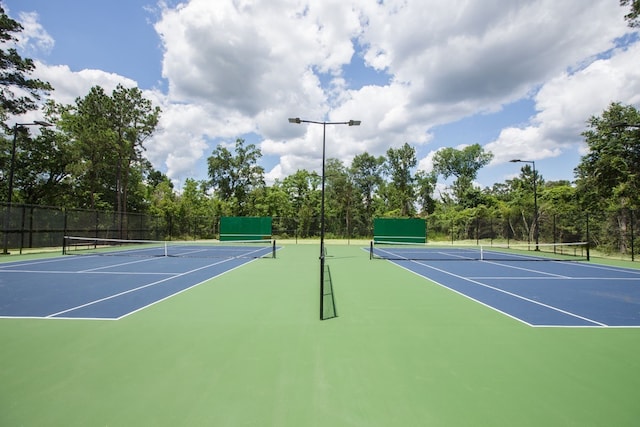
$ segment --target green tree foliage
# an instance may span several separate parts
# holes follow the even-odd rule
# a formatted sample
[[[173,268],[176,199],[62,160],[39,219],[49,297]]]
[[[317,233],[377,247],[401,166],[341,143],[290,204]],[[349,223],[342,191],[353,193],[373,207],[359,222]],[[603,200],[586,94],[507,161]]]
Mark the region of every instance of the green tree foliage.
[[[144,161],[142,154],[145,140],[153,134],[157,125],[161,111],[159,107],[154,107],[151,101],[143,97],[139,88],[128,88],[118,85],[111,95],[111,111],[109,111],[109,124],[114,138],[111,142],[117,159],[116,168],[116,212],[127,212],[129,204],[129,197],[130,191],[136,189],[140,183],[144,172],[150,165]]]
[[[7,16],[2,6],[0,5],[0,51],[0,120],[5,121],[8,115],[19,115],[31,110],[37,109],[41,97],[53,89],[49,83],[27,77],[35,70],[35,65],[32,59],[21,57],[15,48],[11,47],[5,49],[6,44],[18,41],[16,35],[23,30],[22,25]]]
[[[431,214],[435,211],[436,203],[437,203],[433,196],[437,182],[437,176],[434,172],[428,173],[424,171],[418,171],[415,176],[416,189],[417,201],[420,207],[421,214],[426,215]]]
[[[349,171],[356,195],[353,203],[362,204],[361,215],[361,220],[364,224],[368,224],[372,223],[375,208],[374,204],[374,200],[380,187],[383,183],[383,167],[385,162],[385,158],[381,156],[377,157],[373,156],[366,152],[355,156],[352,163]]]
[[[171,218],[175,217],[177,211],[176,204],[177,196],[174,190],[174,186],[167,176],[158,171],[152,170],[148,175],[146,189],[147,192],[146,199],[149,203],[149,207],[148,211],[151,215],[163,217],[167,220]]]
[[[510,188],[508,205],[510,208],[508,218],[512,234],[511,235],[520,240],[526,240],[530,241],[534,240],[535,228],[535,195],[534,190],[539,193],[543,186],[544,182],[536,170],[535,174],[532,167],[529,163],[522,166],[520,175],[512,180],[506,180]],[[538,224],[544,215],[544,211],[539,202],[538,207]]]
[[[58,129],[65,133],[68,139],[72,142],[71,147],[73,160],[68,166],[68,170],[75,178],[76,185],[74,189],[78,201],[77,207],[93,209],[115,209],[115,178],[112,167],[117,164],[114,154],[114,130],[110,127],[109,114],[113,103],[102,87],[96,86],[83,98],[77,98],[74,105],[50,105],[50,115],[57,114],[56,125]]]
[[[587,211],[592,212],[601,217],[598,232],[592,235],[602,246],[619,250],[625,252],[629,245],[631,222],[631,211],[640,208],[640,112],[633,106],[625,106],[613,102],[601,116],[592,116],[589,120],[589,129],[583,133],[589,150],[575,170],[578,196],[581,204]]]
[[[327,160],[325,169],[326,185],[325,203],[326,217],[335,218],[337,223],[342,222],[343,227],[338,231],[339,235],[347,236],[351,235],[354,212],[359,208],[355,206],[355,190],[351,176],[348,170],[339,159],[332,158]]]
[[[434,167],[434,171],[446,179],[452,176],[456,178],[452,186],[453,194],[459,203],[467,201],[468,207],[474,207],[478,205],[480,200],[480,192],[473,188],[473,181],[477,176],[478,171],[489,163],[493,158],[493,154],[485,151],[479,144],[472,144],[460,150],[450,147],[441,149],[436,152],[433,159]]]
[[[614,103],[600,116],[592,116],[589,120],[589,129],[583,133],[589,150],[575,170],[580,197],[586,207],[592,210],[605,209],[609,206],[620,208],[632,208],[637,209],[640,205],[640,129],[636,126],[640,125],[640,113],[634,106],[624,106],[618,103]],[[636,127],[628,125],[634,123]]]
[[[0,181],[5,189],[2,194],[3,201],[8,193],[8,177],[10,173],[13,132],[13,126],[4,122],[11,116],[18,116],[28,111],[38,109],[39,101],[53,89],[49,83],[28,77],[35,69],[35,65],[32,59],[22,57],[12,45],[17,41],[17,36],[23,29],[22,25],[7,16],[1,4],[0,6],[0,121],[6,133],[11,129],[11,137],[1,140],[0,163],[2,167],[2,177]],[[20,193],[21,185],[27,181],[23,169],[25,157],[21,155],[23,144],[29,144],[33,141],[27,137],[27,132],[22,128],[16,128],[19,133],[15,136],[19,142],[16,155],[14,188],[19,197],[14,201],[19,201],[33,198]],[[31,189],[38,193],[42,188],[42,180],[40,178]],[[54,182],[56,177],[51,177]],[[34,190],[39,186],[40,190]]]
[[[264,185],[264,168],[257,164],[262,155],[260,149],[253,144],[246,145],[243,139],[238,138],[235,143],[235,154],[222,145],[218,145],[208,160],[208,168],[210,183],[219,199],[228,201],[232,207],[232,214],[237,215],[248,215],[251,209],[249,196],[253,190]]]
[[[387,154],[386,171],[390,176],[392,185],[385,188],[390,205],[387,213],[397,212],[397,215],[403,217],[415,215],[415,209],[414,202],[415,198],[414,189],[414,178],[412,174],[412,169],[416,166],[417,162],[415,154],[415,149],[406,142],[403,146],[397,149],[389,148],[386,153]]]
[[[287,177],[282,181],[282,188],[288,195],[297,218],[296,233],[297,236],[306,237],[312,235],[319,230],[320,202],[321,202],[321,176],[315,172],[311,172],[304,170],[298,170],[294,174]]]
[[[640,27],[640,0],[620,0],[620,5],[624,7],[629,7],[630,10],[629,13],[625,15],[625,19],[630,27]]]
[[[541,236],[547,241],[572,242],[583,240],[583,231],[586,227],[584,211],[578,207],[577,199],[576,188],[567,181],[544,182],[540,191],[539,202],[540,208]]]
[[[177,201],[176,206],[176,213],[173,219],[173,233],[182,236],[204,236],[213,237],[215,217],[212,213],[216,212],[215,202],[211,199],[207,193],[207,183],[204,181],[199,181],[189,178],[185,182],[182,192]],[[218,210],[217,214],[227,214]]]
[[[589,150],[576,169],[577,183],[544,181],[528,163],[524,165],[519,176],[481,191],[471,185],[478,171],[493,158],[477,144],[463,149],[443,149],[436,155],[434,172],[416,171],[415,149],[408,144],[387,150],[386,156],[375,157],[365,152],[356,156],[349,167],[334,157],[325,163],[325,232],[332,237],[364,237],[370,235],[373,217],[421,215],[429,220],[430,238],[532,240],[535,234],[534,181],[538,197],[539,231],[542,242],[584,240],[584,212],[604,213],[592,221],[593,241],[622,249],[627,248],[632,209],[637,210],[640,204],[640,127],[640,115],[634,107],[613,104],[600,116],[591,118],[584,134]],[[68,207],[147,212],[164,219],[166,237],[213,237],[219,217],[225,215],[273,216],[275,231],[281,235],[304,237],[317,236],[320,230],[321,192],[322,177],[318,173],[302,169],[268,186],[264,184],[264,170],[259,164],[261,153],[257,147],[237,138],[234,149],[219,145],[208,159],[210,179],[206,181],[187,180],[178,192],[167,177],[153,168],[144,155],[144,142],[153,130],[159,113],[136,92],[120,87],[110,95],[95,86],[86,96],[67,106],[50,103],[46,111],[46,119],[57,124],[56,128],[41,129],[40,136],[31,138],[28,128],[19,128],[16,178],[16,201],[33,204],[64,204]],[[457,178],[450,193],[434,197],[438,176]],[[3,140],[5,154],[11,141]]]
[[[293,217],[295,214],[292,208],[291,200],[289,198],[281,183],[277,182],[270,186],[262,186],[255,189],[251,194],[253,210],[252,215],[259,216],[286,217]]]
[[[16,195],[15,202],[33,205],[44,205],[53,206],[61,204],[68,206],[71,187],[67,171],[67,165],[71,160],[71,153],[68,146],[68,142],[61,134],[45,128],[40,128],[41,134],[35,138],[30,138],[28,128],[19,126],[18,130],[15,162],[14,189],[18,190]]]
[[[50,116],[57,115],[57,126],[70,140],[73,160],[68,166],[68,171],[72,174],[77,185],[75,189],[81,207],[94,208],[108,208],[124,214],[132,207],[139,207],[145,204],[138,199],[146,193],[140,189],[143,180],[150,168],[150,164],[143,156],[145,140],[152,135],[157,125],[161,110],[142,96],[142,92],[137,88],[128,88],[118,85],[110,96],[99,86],[93,87],[85,97],[76,99],[75,104],[67,106],[57,105],[49,106]],[[128,199],[131,193],[137,196],[132,200]]]

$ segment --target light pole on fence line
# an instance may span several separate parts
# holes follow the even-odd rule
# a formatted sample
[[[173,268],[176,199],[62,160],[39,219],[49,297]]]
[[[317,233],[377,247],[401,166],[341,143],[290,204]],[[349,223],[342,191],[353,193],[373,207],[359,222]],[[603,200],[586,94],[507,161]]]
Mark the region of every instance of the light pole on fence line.
[[[37,120],[30,123],[15,123],[13,129],[13,137],[10,164],[8,185],[7,204],[5,211],[5,215],[3,229],[3,248],[2,255],[8,255],[8,236],[10,216],[10,212],[12,203],[12,199],[14,175],[16,150],[18,128],[28,126],[36,126],[49,127],[53,125],[44,121],[37,121]]]
[[[362,122],[358,120],[351,120],[344,122],[337,122],[317,121],[305,120],[298,118],[289,118],[288,121],[293,124],[299,124],[303,123],[318,124],[323,126],[322,157],[321,197],[321,202],[320,249],[320,320],[323,320],[324,279],[324,261],[325,257],[324,246],[325,224],[325,164],[326,142],[326,125],[338,125],[359,126]]]
[[[534,223],[535,229],[534,234],[535,244],[536,246],[535,251],[539,250],[539,224],[538,215],[537,192],[537,178],[536,174],[535,161],[529,160],[514,159],[509,162],[518,163],[528,163],[532,164],[533,172],[533,181],[534,203]]]

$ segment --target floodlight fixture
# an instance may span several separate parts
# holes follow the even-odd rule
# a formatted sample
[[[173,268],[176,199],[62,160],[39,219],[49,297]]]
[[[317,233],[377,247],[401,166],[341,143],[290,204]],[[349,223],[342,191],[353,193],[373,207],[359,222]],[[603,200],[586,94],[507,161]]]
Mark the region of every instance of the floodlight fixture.
[[[305,120],[298,117],[288,119],[289,123],[295,124],[306,123],[323,125],[322,158],[322,168],[321,191],[321,200],[320,249],[320,320],[324,320],[324,277],[325,255],[324,245],[325,231],[325,163],[326,153],[326,125],[338,125],[359,126],[362,122],[359,120],[351,120],[343,122],[314,121],[310,120]]]

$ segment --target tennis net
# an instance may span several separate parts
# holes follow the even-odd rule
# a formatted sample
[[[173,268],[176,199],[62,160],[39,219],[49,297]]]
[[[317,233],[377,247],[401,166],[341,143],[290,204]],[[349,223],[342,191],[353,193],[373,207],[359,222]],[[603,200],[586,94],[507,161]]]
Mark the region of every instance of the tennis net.
[[[408,260],[455,261],[491,260],[498,261],[589,261],[589,247],[587,242],[542,244],[494,244],[460,245],[441,243],[414,244],[370,241],[370,259]]]
[[[63,244],[63,255],[70,255],[133,256],[144,257],[175,257],[208,258],[276,258],[276,240],[230,241],[226,242],[210,241],[163,241],[141,240],[109,239],[85,237],[65,236]]]

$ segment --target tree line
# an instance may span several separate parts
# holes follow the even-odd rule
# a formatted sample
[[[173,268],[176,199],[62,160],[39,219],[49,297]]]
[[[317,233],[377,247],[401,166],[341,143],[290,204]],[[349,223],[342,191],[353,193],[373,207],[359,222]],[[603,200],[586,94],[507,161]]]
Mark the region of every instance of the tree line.
[[[276,225],[287,233],[302,237],[318,235],[319,227],[322,177],[316,172],[302,169],[267,186],[259,147],[238,138],[233,147],[218,145],[207,159],[208,180],[187,179],[181,191],[177,191],[167,176],[154,168],[145,156],[145,145],[156,130],[161,113],[138,89],[119,86],[110,93],[97,86],[68,106],[45,99],[53,89],[48,83],[28,78],[35,67],[32,60],[20,57],[14,48],[0,49],[0,110],[5,136],[0,139],[0,201],[8,202],[9,178],[12,174],[12,203],[112,211],[125,214],[131,212],[169,217],[177,224],[199,218],[206,222],[224,215],[271,216],[282,222]],[[592,211],[598,219],[592,226],[600,244],[622,248],[628,245],[627,235],[640,201],[640,114],[636,107],[613,102],[601,115],[589,117],[583,136],[589,150],[574,170],[575,181],[547,181],[528,164],[524,164],[518,177],[484,188],[473,185],[479,170],[492,161],[493,155],[476,143],[461,149],[445,148],[434,154],[432,172],[417,170],[416,150],[408,143],[377,156],[364,152],[356,156],[349,165],[336,158],[327,158],[325,172],[325,212],[328,237],[370,237],[372,220],[376,217],[426,217],[436,233],[451,235],[452,224],[469,223],[472,218],[502,218],[501,232],[491,235],[529,240],[540,231],[540,223],[558,215],[570,216]],[[45,120],[53,125],[32,133],[32,126],[11,126],[8,118],[42,107]],[[0,44],[12,41],[23,28],[0,9]],[[444,190],[438,190],[437,183],[451,178],[453,182]],[[576,239],[578,233],[565,230],[565,235]],[[635,24],[638,17],[629,15],[629,24]],[[471,234],[462,232],[459,237],[472,238]]]

